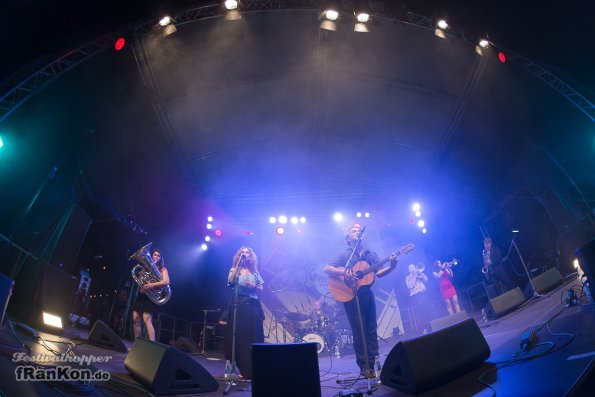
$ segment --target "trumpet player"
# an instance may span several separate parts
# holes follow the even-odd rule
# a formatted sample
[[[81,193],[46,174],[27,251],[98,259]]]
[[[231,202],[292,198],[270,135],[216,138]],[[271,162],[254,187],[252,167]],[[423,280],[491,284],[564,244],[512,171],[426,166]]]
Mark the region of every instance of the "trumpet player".
[[[434,269],[433,276],[439,280],[440,284],[440,294],[446,306],[449,315],[460,312],[460,307],[458,302],[458,298],[456,290],[450,279],[454,276],[451,268],[453,264],[457,264],[456,260],[446,263],[442,263],[439,259],[434,262]]]
[[[419,329],[425,334],[428,332],[429,321],[427,319],[425,307],[425,296],[426,288],[425,284],[428,280],[428,278],[424,272],[425,268],[422,262],[416,265],[411,263],[408,267],[409,274],[406,277],[405,281],[410,293],[411,303],[412,308]]]
[[[499,296],[500,295],[513,288],[513,284],[510,279],[506,271],[502,262],[502,255],[500,249],[492,243],[492,239],[489,237],[485,237],[483,242],[484,246],[484,249],[482,253],[483,263],[484,267],[482,269],[483,272],[488,284],[492,284]]]
[[[169,275],[164,263],[162,252],[158,249],[152,249],[151,256],[153,262],[161,274],[162,280],[158,282],[148,283],[139,288],[139,292],[133,305],[133,310],[132,314],[133,320],[133,330],[135,338],[141,334],[141,329],[140,316],[142,313],[142,320],[145,325],[148,339],[154,341],[155,341],[155,330],[152,321],[153,314],[156,304],[151,301],[145,293],[145,289],[154,288],[169,285]]]

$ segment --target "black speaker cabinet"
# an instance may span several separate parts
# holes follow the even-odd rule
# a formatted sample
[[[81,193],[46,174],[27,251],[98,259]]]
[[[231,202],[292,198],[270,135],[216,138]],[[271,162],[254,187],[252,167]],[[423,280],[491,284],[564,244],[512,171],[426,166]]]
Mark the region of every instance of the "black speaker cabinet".
[[[490,299],[485,309],[487,317],[492,319],[497,318],[510,312],[514,310],[518,307],[525,302],[525,297],[523,293],[519,287],[514,289],[506,292],[492,299]]]
[[[380,377],[382,384],[395,389],[412,394],[421,393],[439,386],[464,374],[479,366],[490,356],[491,352],[489,347],[479,328],[473,319],[468,319],[454,325],[414,339],[398,342],[388,355],[385,361]]]
[[[127,352],[127,349],[123,342],[119,337],[114,330],[113,330],[106,324],[101,321],[96,321],[91,330],[88,337],[88,343],[92,345],[115,351],[122,352]]]
[[[282,396],[287,397],[321,397],[317,347],[317,343],[280,344],[270,344],[258,343],[252,344],[252,397],[260,397]]]
[[[189,339],[185,337],[178,337],[175,343],[175,347],[183,351],[188,353],[195,354],[199,353],[199,350],[197,346]]]
[[[430,327],[432,332],[434,332],[452,325],[458,323],[467,319],[469,317],[465,311],[460,311],[462,312],[457,313],[444,317],[430,321]]]
[[[218,391],[218,382],[193,358],[173,347],[139,337],[135,339],[130,351],[124,362],[125,368],[130,372],[132,376],[143,384],[153,389],[158,395],[185,394],[194,394]]]
[[[532,279],[532,283],[528,283],[526,287],[527,295],[530,298],[533,294],[533,289],[531,284],[534,286],[537,293],[543,293],[548,292],[557,287],[563,283],[563,278],[557,268],[552,268],[547,271],[539,275]]]

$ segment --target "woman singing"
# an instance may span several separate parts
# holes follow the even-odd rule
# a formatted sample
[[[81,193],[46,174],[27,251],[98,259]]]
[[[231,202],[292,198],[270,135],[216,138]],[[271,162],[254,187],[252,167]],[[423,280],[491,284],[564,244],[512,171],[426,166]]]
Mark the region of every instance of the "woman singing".
[[[163,255],[159,249],[152,249],[151,257],[155,265],[161,274],[162,280],[158,282],[145,284],[144,288],[140,287],[139,292],[133,306],[133,330],[135,338],[139,336],[141,332],[140,315],[142,312],[142,318],[147,330],[147,336],[149,340],[155,341],[155,330],[152,321],[152,317],[156,304],[151,301],[145,293],[145,289],[147,289],[169,285],[169,275],[164,263]]]
[[[264,332],[263,328],[264,314],[256,292],[263,289],[263,280],[258,271],[256,254],[250,247],[241,247],[234,256],[231,268],[228,277],[228,285],[234,287],[234,298],[237,292],[237,300],[233,299],[229,311],[229,318],[226,332],[225,355],[226,360],[232,360],[232,349],[235,345],[235,363],[244,378],[251,379],[252,375],[251,356],[251,343],[264,343]],[[235,344],[234,340],[234,318],[235,320]]]
[[[449,315],[453,315],[453,304],[454,306],[454,312],[459,313],[460,311],[456,289],[450,280],[453,276],[452,270],[449,265],[443,264],[439,259],[434,262],[435,271],[432,274],[440,281],[440,293],[448,311]]]

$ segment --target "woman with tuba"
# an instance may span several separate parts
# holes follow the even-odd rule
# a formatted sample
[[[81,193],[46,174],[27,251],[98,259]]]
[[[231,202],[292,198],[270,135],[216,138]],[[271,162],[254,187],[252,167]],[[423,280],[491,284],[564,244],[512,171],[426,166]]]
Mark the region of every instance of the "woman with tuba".
[[[133,330],[135,338],[139,336],[141,332],[140,315],[142,313],[142,319],[147,331],[147,338],[155,342],[155,330],[152,321],[153,314],[156,304],[150,300],[145,291],[146,290],[169,285],[170,282],[168,272],[165,266],[162,252],[158,249],[151,249],[151,258],[156,267],[161,274],[161,281],[147,283],[139,287],[139,293],[133,305],[133,310],[132,314],[133,318]]]
[[[458,302],[458,298],[456,290],[450,279],[454,276],[451,267],[458,263],[456,259],[454,259],[450,262],[442,262],[439,260],[435,260],[434,263],[435,270],[433,273],[434,277],[438,279],[440,283],[440,294],[446,306],[449,315],[460,312],[460,307]],[[453,310],[453,305],[454,307],[454,313]]]

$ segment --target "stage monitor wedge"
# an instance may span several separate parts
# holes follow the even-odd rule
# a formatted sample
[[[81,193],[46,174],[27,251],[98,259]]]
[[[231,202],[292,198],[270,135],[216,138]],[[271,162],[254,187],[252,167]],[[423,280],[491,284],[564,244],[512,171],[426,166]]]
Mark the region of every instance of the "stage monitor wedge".
[[[115,351],[122,352],[127,352],[127,348],[123,342],[119,337],[115,331],[111,329],[108,325],[99,320],[96,321],[91,330],[88,337],[88,343],[92,345]]]
[[[159,395],[196,394],[217,391],[219,387],[218,383],[213,376],[209,374],[203,366],[188,355],[173,347],[138,337],[134,342],[129,353],[124,362],[125,367],[135,379],[154,390]]]
[[[449,327],[422,336],[414,339],[398,342],[388,355],[383,366],[380,378],[383,385],[408,393],[415,394],[425,392],[448,382],[480,366],[491,354],[490,348],[474,319],[468,319]]]
[[[506,314],[514,310],[518,307],[525,302],[525,297],[519,286],[514,289],[506,292],[492,299],[490,299],[485,308],[486,316],[491,319],[497,318]]]

